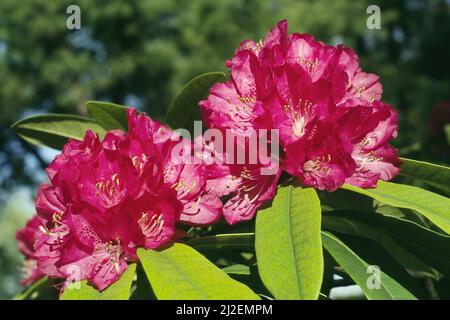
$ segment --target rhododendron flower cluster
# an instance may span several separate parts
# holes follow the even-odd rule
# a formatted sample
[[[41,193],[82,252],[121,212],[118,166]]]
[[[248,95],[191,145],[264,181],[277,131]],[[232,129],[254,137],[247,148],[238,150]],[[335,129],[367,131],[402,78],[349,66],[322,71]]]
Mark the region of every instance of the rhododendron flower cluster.
[[[232,59],[226,63],[231,75],[231,81],[216,84],[211,88],[209,98],[200,103],[203,119],[207,126],[248,138],[256,129],[278,129],[282,156],[280,169],[298,178],[302,185],[323,190],[334,191],[345,183],[361,187],[375,187],[378,180],[390,180],[397,174],[399,161],[395,148],[387,143],[397,135],[397,115],[394,109],[381,101],[382,87],[376,75],[363,72],[359,66],[358,58],[354,51],[341,45],[334,47],[315,40],[311,35],[295,33],[287,35],[287,21],[282,21],[271,30],[266,39],[256,43],[250,40],[243,41]],[[240,187],[238,194],[239,200],[224,206],[236,212],[233,221],[251,218],[258,206],[273,195],[279,174],[264,177],[256,170],[242,170],[240,176],[245,182],[249,176],[251,188]]]
[[[109,131],[102,141],[89,130],[83,141],[70,140],[65,146],[61,154],[52,162],[47,170],[51,183],[40,187],[36,202],[38,217],[33,218],[26,227],[17,234],[21,250],[26,256],[27,278],[25,284],[43,275],[75,281],[86,279],[101,290],[117,280],[127,267],[127,261],[137,261],[136,248],[140,247],[152,249],[159,248],[176,236],[176,224],[182,222],[194,225],[206,225],[215,222],[221,215],[222,203],[216,193],[207,186],[207,171],[214,172],[213,168],[204,162],[187,164],[174,161],[172,154],[178,143],[171,130],[142,114],[137,116],[134,110],[129,110],[129,134],[119,130]],[[181,153],[189,148],[181,148]]]
[[[345,183],[365,188],[375,187],[378,180],[390,180],[397,174],[399,161],[396,150],[388,142],[397,135],[397,114],[391,106],[381,101],[382,88],[377,75],[362,72],[355,52],[341,45],[336,47],[323,44],[307,34],[287,34],[287,21],[282,21],[259,43],[248,40],[243,42],[227,64],[232,80],[212,86],[208,99],[200,102],[203,120],[208,127],[223,134],[223,140],[207,139],[206,134],[193,140],[182,140],[167,127],[132,109],[128,110],[128,131],[110,130],[102,140],[89,130],[82,141],[70,140],[47,169],[50,183],[40,187],[36,202],[37,215],[17,235],[20,250],[26,256],[24,284],[28,284],[45,275],[66,280],[64,284],[85,279],[101,291],[115,282],[127,268],[127,263],[137,261],[136,248],[158,249],[182,235],[178,225],[206,226],[214,223],[223,215],[229,224],[252,219],[258,208],[274,197],[282,170],[305,186],[333,192]],[[239,139],[238,149],[245,154],[237,155],[225,148],[231,139]],[[257,131],[267,133],[265,143],[254,146],[252,142]],[[277,146],[276,161],[269,161],[274,155],[267,155],[268,146]],[[256,151],[257,159],[253,162],[251,151]]]

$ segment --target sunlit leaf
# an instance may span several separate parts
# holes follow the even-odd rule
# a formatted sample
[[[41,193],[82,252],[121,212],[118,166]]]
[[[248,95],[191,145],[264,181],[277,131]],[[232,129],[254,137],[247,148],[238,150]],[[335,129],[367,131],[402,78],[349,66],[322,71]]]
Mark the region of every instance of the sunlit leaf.
[[[346,184],[342,187],[344,188],[373,198],[383,203],[402,208],[412,209],[417,211],[429,219],[429,220],[448,233],[450,233],[450,199],[446,197],[437,194],[417,187],[389,182],[379,181],[377,187],[372,189],[364,189]]]
[[[321,225],[321,212],[319,199],[314,189],[305,189],[288,186],[279,188],[271,206],[257,213],[256,228],[256,250],[259,272],[264,284],[277,299],[317,299],[321,288],[323,273],[323,259],[320,233]]]
[[[83,280],[76,282],[72,283],[66,288],[64,290],[60,297],[60,300],[95,300],[99,297],[100,293],[98,290],[89,284],[88,284],[87,280]]]
[[[138,255],[143,266],[156,297],[163,300],[182,299],[194,300],[201,299],[260,299],[250,288],[233,279],[198,252],[186,245],[180,244],[175,244],[172,246],[162,251],[138,249]]]

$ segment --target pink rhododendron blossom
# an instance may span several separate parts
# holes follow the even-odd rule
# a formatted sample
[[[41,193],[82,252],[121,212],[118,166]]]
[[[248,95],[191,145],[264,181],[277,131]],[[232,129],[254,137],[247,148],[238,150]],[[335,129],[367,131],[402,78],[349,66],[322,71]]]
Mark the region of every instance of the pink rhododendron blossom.
[[[152,155],[160,155],[159,163],[153,165],[153,170],[159,171],[158,176],[161,180],[149,179],[149,175],[143,176],[148,187],[161,191],[162,184],[176,193],[176,197],[182,207],[178,221],[194,225],[208,225],[218,220],[222,212],[222,202],[217,194],[207,187],[208,174],[217,166],[214,162],[209,164],[201,159],[193,160],[196,142],[182,140],[167,128],[143,115],[137,116],[132,109],[129,113],[129,134],[133,149],[130,156],[140,163],[137,167],[142,166],[142,159],[148,162]],[[181,151],[177,154],[174,149],[181,144]],[[154,145],[147,144],[151,139],[155,141]]]
[[[391,180],[398,172],[399,160],[395,149],[387,143],[397,135],[397,116],[393,108],[381,101],[382,88],[378,76],[362,71],[356,53],[352,50],[341,45],[334,47],[315,40],[312,35],[296,33],[287,34],[287,21],[281,21],[270,32],[267,38],[256,43],[250,40],[242,42],[232,59],[226,62],[232,80],[212,86],[208,99],[200,103],[203,119],[207,126],[249,137],[253,129],[278,129],[282,149],[281,168],[291,175],[297,177],[304,186],[310,186],[322,190],[335,191],[345,182],[362,187],[375,187],[378,180]]]
[[[232,148],[227,148],[227,141],[223,141],[224,145],[221,149],[226,151],[222,153],[216,151],[216,155],[222,160],[220,165],[214,167],[214,174],[210,175],[207,183],[213,191],[220,196],[229,196],[223,207],[223,213],[224,217],[229,224],[235,224],[239,222],[249,220],[253,218],[258,208],[268,200],[272,199],[275,194],[278,181],[281,171],[278,163],[279,159],[273,159],[274,155],[268,156],[266,151],[263,147],[271,142],[269,133],[266,138],[257,140],[253,135],[247,136],[235,132],[231,135],[227,135],[228,142],[233,141]],[[257,141],[257,146],[253,145],[254,141]],[[218,143],[214,143],[214,147],[218,147]]]
[[[156,249],[171,241],[177,235],[176,224],[181,222],[193,225],[206,225],[218,220],[222,213],[222,203],[217,193],[207,185],[208,170],[215,164],[197,163],[181,163],[174,161],[172,152],[178,143],[175,135],[171,130],[143,114],[138,115],[132,108],[128,113],[129,133],[114,129],[108,132],[103,140],[89,131],[82,141],[70,140],[47,169],[51,184],[40,186],[36,203],[36,208],[40,218],[36,218],[33,241],[29,240],[33,251],[30,257],[36,262],[38,271],[51,277],[67,279],[66,283],[86,279],[101,291],[118,280],[127,267],[127,262],[137,261],[136,248],[140,247]]]
[[[42,225],[43,221],[39,216],[33,216],[27,223],[25,227],[19,230],[16,234],[16,238],[18,242],[18,246],[21,253],[24,255],[25,259],[23,265],[23,272],[24,276],[21,282],[22,285],[28,285],[38,280],[44,276],[41,270],[38,268],[35,254],[34,243],[35,243],[39,228]]]
[[[256,165],[232,165],[230,171],[231,175],[220,182],[225,183],[236,184],[235,189],[231,193],[231,197],[224,206],[223,211],[224,216],[227,222],[232,225],[242,221],[249,220],[253,218],[258,208],[265,202],[272,199],[275,194],[278,180],[281,170],[277,169],[275,174],[269,175],[261,175],[262,164]]]

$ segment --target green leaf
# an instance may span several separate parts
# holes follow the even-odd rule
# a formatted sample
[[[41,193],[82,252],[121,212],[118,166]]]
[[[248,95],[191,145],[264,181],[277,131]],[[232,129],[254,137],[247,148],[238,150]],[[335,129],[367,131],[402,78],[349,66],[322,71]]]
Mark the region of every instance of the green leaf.
[[[250,270],[249,266],[240,264],[236,264],[236,265],[229,266],[221,269],[228,274],[245,275],[250,275]]]
[[[406,176],[421,180],[439,189],[444,190],[448,194],[450,194],[450,188],[449,184],[450,178],[450,167],[443,166],[421,161],[414,160],[405,158],[401,158],[402,164],[400,174]]]
[[[224,249],[228,248],[239,249],[243,250],[254,251],[254,233],[239,233],[235,234],[220,234],[211,236],[207,236],[192,240],[187,242],[186,244],[189,245],[198,250],[219,249]]]
[[[450,234],[450,199],[432,192],[416,187],[388,182],[382,181],[378,181],[377,187],[373,189],[364,189],[346,184],[342,187],[344,188],[370,197],[381,202],[397,207],[415,210],[423,215],[436,225],[446,232]]]
[[[424,277],[418,273],[408,273],[406,269],[401,265],[380,245],[375,241],[363,238],[340,233],[332,232],[334,236],[335,236],[347,246],[358,256],[369,265],[377,267],[412,294],[418,299],[424,299],[429,298],[423,288]],[[355,283],[336,262],[334,265],[335,272],[345,280]],[[336,283],[337,286],[346,285],[351,285],[349,282],[348,284],[342,283]],[[367,273],[367,277],[369,278],[371,274]],[[369,281],[373,282],[373,276]]]
[[[221,72],[211,72],[202,74],[194,78],[183,87],[173,100],[168,110],[165,121],[172,129],[185,128],[193,135],[193,126],[195,120],[201,120],[200,110],[198,105],[200,101],[207,98],[210,87],[217,82],[222,82],[226,80],[226,75]]]
[[[128,127],[127,112],[128,108],[124,106],[112,103],[95,101],[89,101],[86,103],[86,107],[89,114],[92,117],[106,130],[119,129],[127,131]]]
[[[104,290],[105,291],[100,292],[92,286],[85,280],[71,284],[71,286],[65,289],[63,293],[60,298],[60,300],[128,300],[130,296],[131,285],[135,275],[136,268],[136,264],[130,264],[122,275],[119,280]]]
[[[352,251],[352,250],[336,237],[332,234],[327,232],[322,232],[322,240],[324,247],[330,254],[352,279],[356,282],[368,299],[381,300],[414,300],[416,299],[412,294],[390,277],[381,271],[380,278],[381,282],[379,288],[368,288],[368,280],[371,275],[368,271],[369,265]]]
[[[417,269],[424,271],[432,272],[431,277],[435,274],[424,266],[419,264],[415,265],[414,260],[419,260],[445,274],[450,275],[450,252],[448,249],[450,246],[450,237],[436,232],[426,228],[414,222],[400,218],[367,212],[353,211],[336,211],[325,214],[323,218],[323,228],[347,234],[373,239],[383,245],[399,263],[408,268]],[[404,256],[401,251],[406,251],[414,256],[408,257],[408,255]]]
[[[28,142],[37,145],[46,146],[57,149],[62,149],[63,145],[67,142],[68,138],[82,141],[87,130],[91,130],[95,133],[99,134],[101,138],[105,135],[106,131],[97,123],[92,119],[74,115],[56,114],[47,114],[45,115],[39,115],[20,120],[11,126],[18,135]]]
[[[370,215],[382,217],[382,216],[374,213],[360,212],[355,212],[352,214],[346,214],[346,212],[341,212],[337,211],[324,215],[322,225],[324,229],[373,240],[380,244],[397,262],[405,268],[411,270],[420,271],[432,277],[436,277],[436,272],[430,267],[409,251],[402,245],[398,242],[395,236],[382,228],[376,223],[367,223],[362,217]]]
[[[320,202],[314,188],[305,189],[288,186],[279,188],[271,207],[258,212],[256,222],[256,252],[260,276],[267,289],[278,299],[317,299],[320,291],[323,273],[323,259],[320,233],[321,223],[321,215]]]
[[[95,300],[99,297],[100,292],[88,283],[86,279],[81,281],[72,283],[69,287],[67,287],[61,295],[59,300]]]
[[[186,299],[190,300],[205,299],[259,299],[259,297],[245,285],[232,279],[223,271],[216,266],[202,255],[187,245],[179,244],[174,245],[162,251],[158,251],[138,249],[138,255],[143,266],[156,297],[161,300],[181,300]]]

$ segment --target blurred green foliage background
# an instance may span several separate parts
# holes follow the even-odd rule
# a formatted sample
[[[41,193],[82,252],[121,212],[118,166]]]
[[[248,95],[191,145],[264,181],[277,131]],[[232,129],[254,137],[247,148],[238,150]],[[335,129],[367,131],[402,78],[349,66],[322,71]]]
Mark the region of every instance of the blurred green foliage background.
[[[55,153],[47,149],[40,149],[22,142],[8,127],[16,120],[32,113],[55,112],[85,114],[84,101],[89,100],[105,100],[136,107],[157,118],[162,116],[171,99],[184,83],[197,74],[208,71],[225,70],[225,60],[231,57],[239,42],[246,38],[261,39],[278,20],[288,18],[290,32],[306,32],[329,44],[343,43],[358,52],[363,70],[379,74],[384,87],[383,100],[395,106],[399,112],[399,136],[394,143],[402,156],[439,163],[449,163],[450,109],[450,0],[349,1],[339,0],[298,1],[294,0],[190,0],[107,0],[96,1],[82,0],[58,1],[36,0],[1,0],[0,5],[0,298],[8,298],[20,290],[20,258],[17,253],[14,234],[34,212],[33,201],[36,186],[46,180],[44,169]],[[66,7],[76,3],[81,9],[81,30],[68,30],[66,26]],[[365,11],[371,3],[381,7],[381,30],[369,30],[365,24],[369,14]]]

